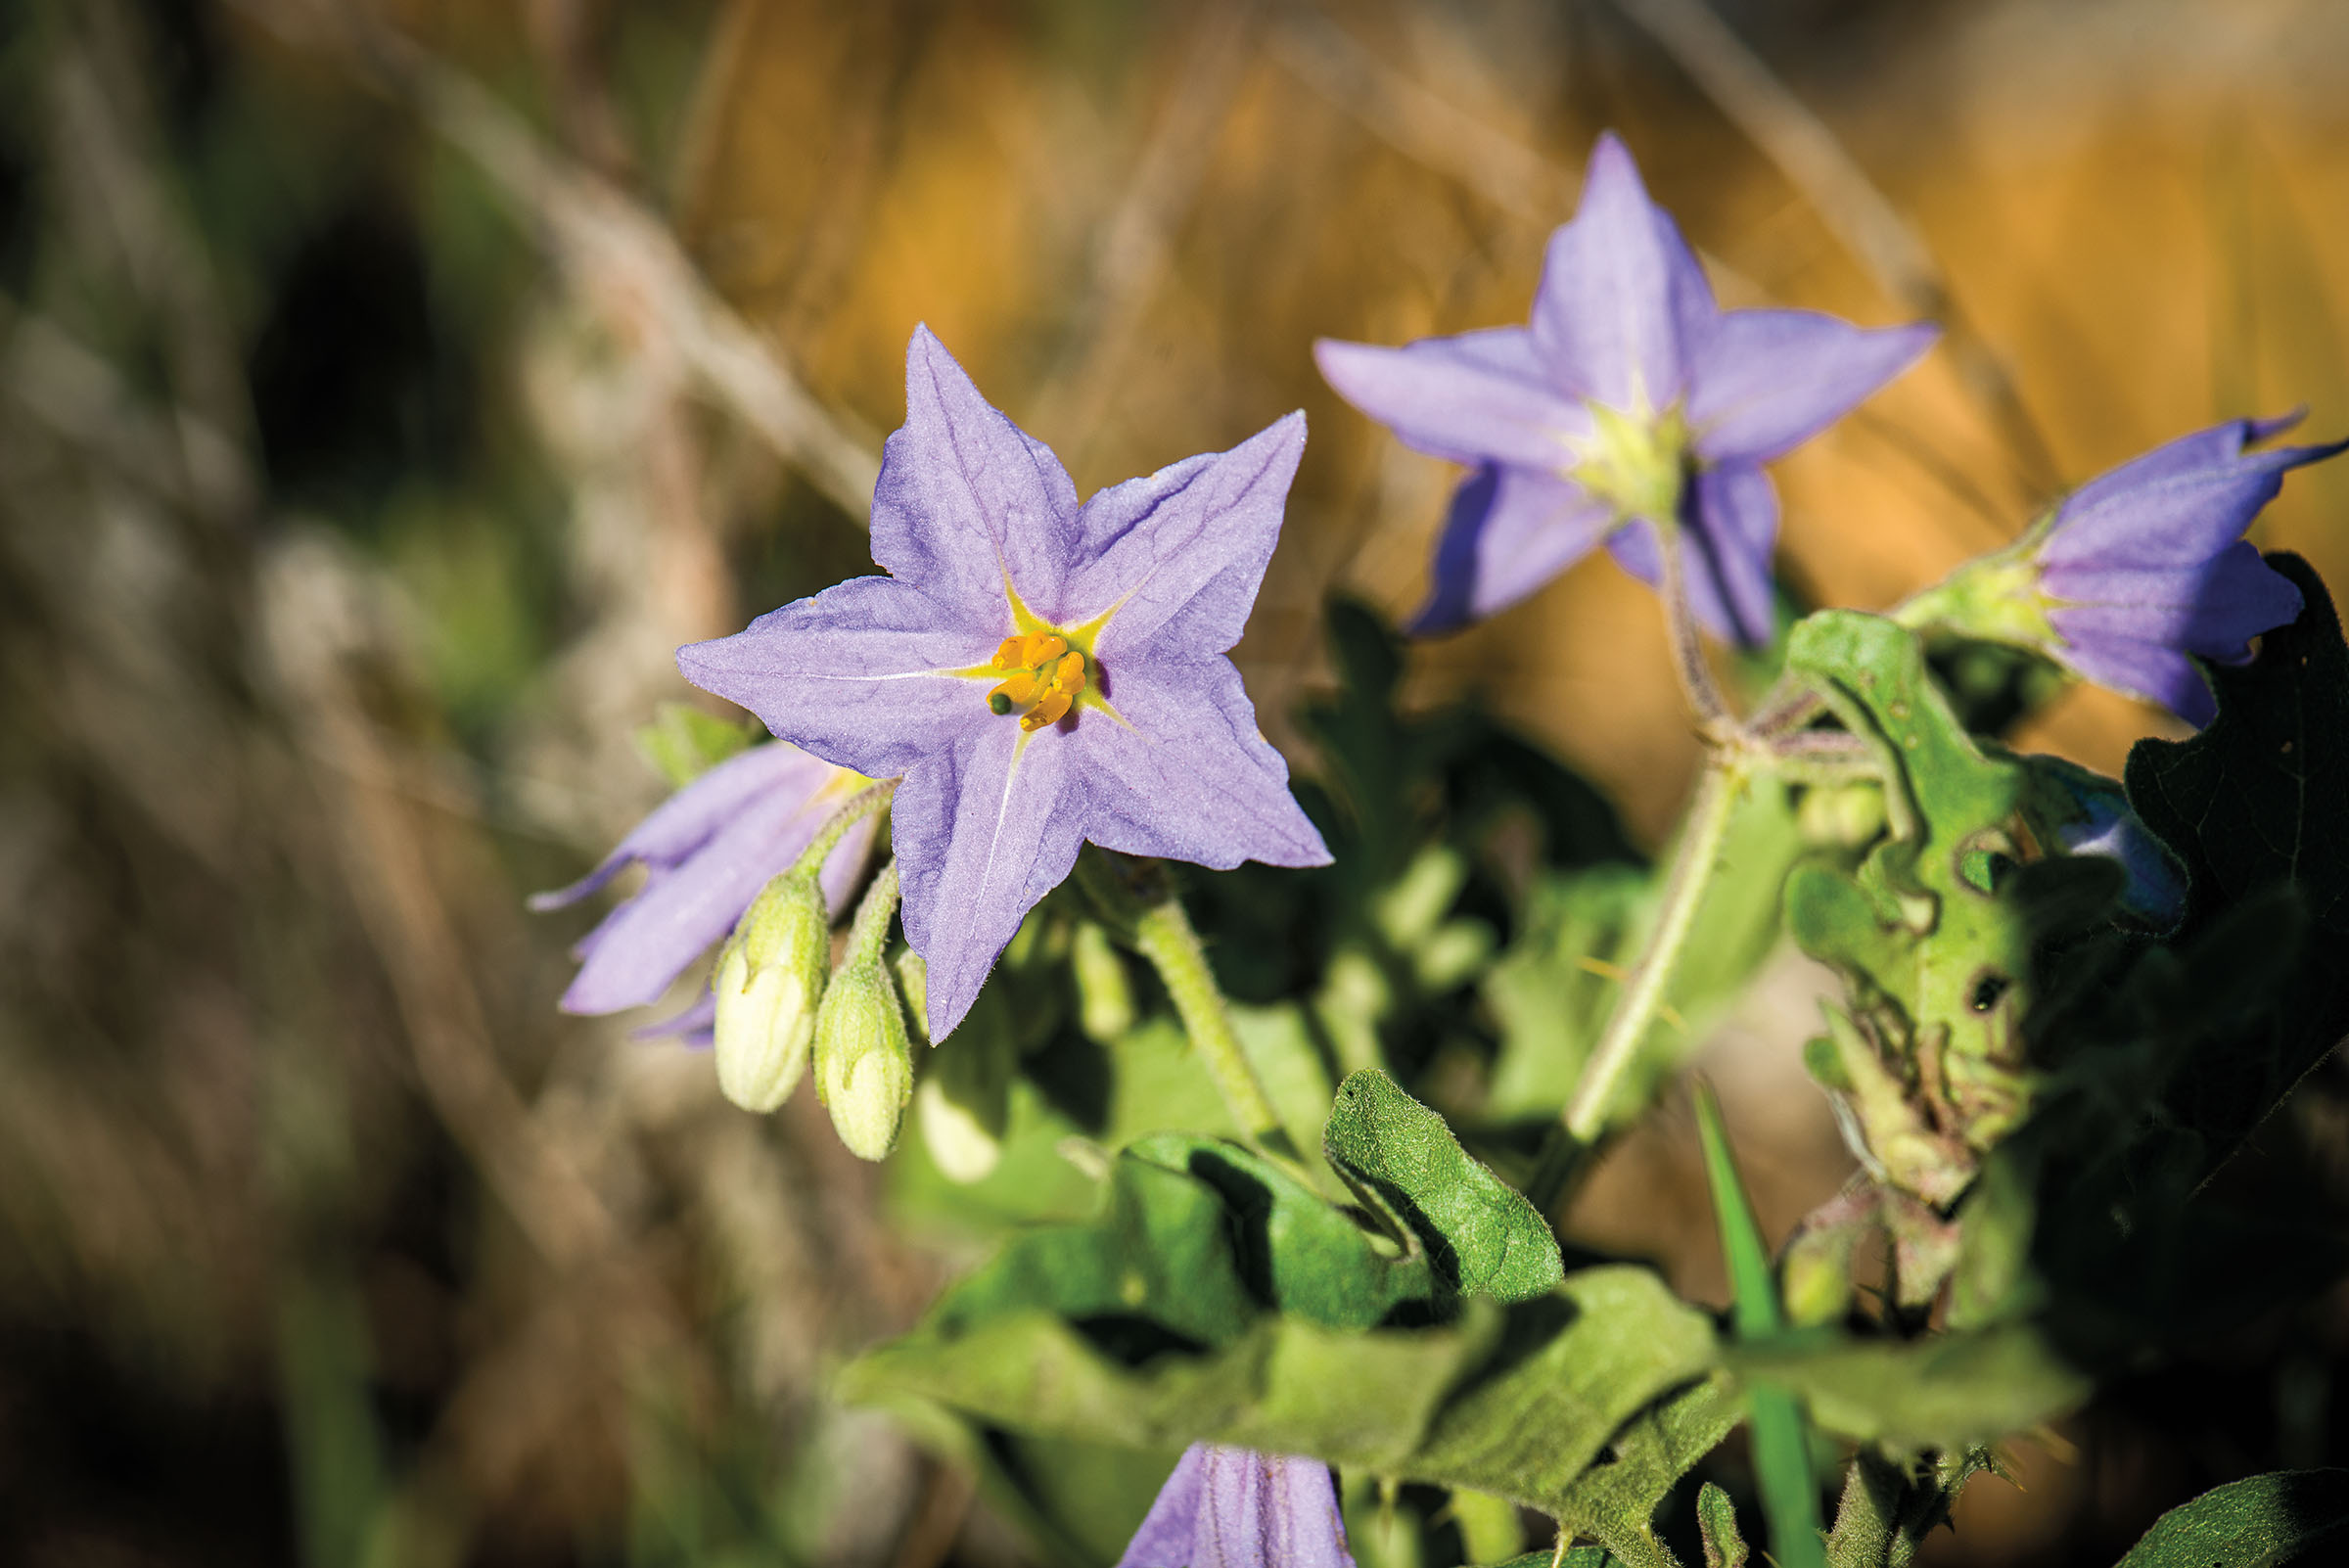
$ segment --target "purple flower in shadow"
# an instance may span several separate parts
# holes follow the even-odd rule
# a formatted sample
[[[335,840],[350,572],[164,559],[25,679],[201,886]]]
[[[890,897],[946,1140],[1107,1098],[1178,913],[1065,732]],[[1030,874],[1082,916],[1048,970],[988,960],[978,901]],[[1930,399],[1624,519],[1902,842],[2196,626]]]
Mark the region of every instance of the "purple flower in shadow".
[[[2288,430],[2303,416],[2297,413],[2271,420],[2237,420],[2170,442],[2087,484],[2069,496],[2028,540],[2058,660],[2099,684],[2159,702],[2199,727],[2215,716],[2215,700],[2188,655],[2236,665],[2249,660],[2248,638],[2294,621],[2302,607],[2298,589],[2267,566],[2243,534],[2259,511],[2279,493],[2285,471],[2337,454],[2349,441],[2281,447],[2246,454],[2245,445]]]
[[[1815,436],[1914,361],[1937,336],[1928,324],[1868,331],[1820,313],[1783,309],[1722,310],[1672,218],[1648,199],[1629,152],[1609,133],[1594,148],[1577,215],[1552,235],[1529,324],[1418,341],[1398,349],[1323,339],[1314,347],[1323,376],[1345,397],[1416,449],[1474,467],[1454,496],[1436,553],[1432,593],[1412,623],[1418,633],[1448,632],[1520,601],[1603,541],[1623,567],[1652,585],[1662,580],[1657,528],[1681,528],[1690,609],[1715,634],[1751,644],[1767,641],[1772,629],[1771,558],[1779,521],[1775,493],[1761,466]]]
[[[2298,588],[2267,566],[2243,534],[2259,511],[2279,493],[2285,471],[2338,454],[2349,441],[2246,452],[2245,446],[2293,427],[2298,413],[2272,420],[2237,420],[2176,439],[2089,482],[2061,501],[2005,549],[1968,564],[1893,614],[1910,627],[1943,626],[1972,637],[2029,648],[2096,683],[2166,706],[2198,727],[2216,715],[2215,699],[2192,660],[2237,665],[2250,658],[2249,638],[2294,621],[2302,605]]]
[[[684,970],[728,933],[767,882],[796,861],[833,811],[868,781],[787,744],[763,744],[712,767],[645,817],[588,876],[566,888],[532,897],[530,907],[541,911],[571,904],[597,891],[633,862],[648,868],[643,888],[611,911],[576,947],[581,967],[560,1002],[564,1011],[598,1015],[656,1002]],[[837,911],[852,889],[871,845],[876,824],[870,818],[852,827],[828,857],[819,879],[829,907]],[[694,1008],[647,1033],[676,1033],[707,1043],[714,1013],[707,993]]]
[[[1185,1452],[1118,1564],[1118,1568],[1354,1568],[1328,1468],[1320,1460],[1271,1455],[1244,1449],[1196,1444]]]
[[[680,649],[679,667],[694,683],[750,708],[777,734],[870,777],[903,776],[891,809],[907,938],[926,962],[929,1034],[943,1038],[967,1012],[986,975],[1029,909],[1069,873],[1081,844],[1228,868],[1249,857],[1289,867],[1325,863],[1328,852],[1287,790],[1286,764],[1257,729],[1253,708],[1225,652],[1238,640],[1273,549],[1305,435],[1303,415],[1291,414],[1226,453],[1195,456],[1080,501],[1056,457],[988,403],[926,326],[908,345],[906,424],[888,439],[871,517],[873,558],[889,575],[855,578],[761,617],[744,633]]]

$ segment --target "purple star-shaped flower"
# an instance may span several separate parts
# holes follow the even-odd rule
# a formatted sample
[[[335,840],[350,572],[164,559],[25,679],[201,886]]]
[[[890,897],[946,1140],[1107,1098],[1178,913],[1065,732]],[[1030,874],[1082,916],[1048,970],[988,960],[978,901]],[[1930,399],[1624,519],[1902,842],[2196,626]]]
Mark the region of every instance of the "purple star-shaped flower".
[[[615,908],[575,948],[582,966],[561,1000],[563,1011],[599,1015],[655,1002],[685,968],[728,933],[767,882],[796,861],[831,813],[867,781],[788,744],[763,744],[713,767],[648,814],[587,877],[564,889],[535,896],[529,902],[538,911],[568,905],[602,888],[630,863],[643,863],[649,874],[640,891]],[[829,906],[837,911],[852,888],[876,829],[870,819],[852,828],[828,857],[819,879]],[[707,995],[701,1005],[656,1031],[705,1036],[712,1016]]]
[[[1271,1455],[1242,1449],[1197,1444],[1186,1451],[1118,1564],[1118,1568],[1354,1568],[1328,1468],[1318,1460]]]
[[[1080,502],[1055,456],[988,403],[926,326],[908,345],[906,424],[888,439],[872,511],[872,554],[889,576],[859,577],[761,617],[744,633],[680,649],[679,666],[693,682],[750,708],[777,734],[868,776],[904,775],[891,808],[907,938],[926,962],[930,1035],[943,1038],[967,1012],[991,965],[1030,908],[1069,873],[1081,844],[1228,868],[1248,858],[1293,867],[1327,862],[1323,842],[1288,792],[1285,762],[1263,737],[1227,650],[1238,640],[1271,554],[1304,438],[1303,415],[1292,414],[1226,453],[1195,456]]]
[[[2298,588],[2267,566],[2243,534],[2258,512],[2280,492],[2283,472],[2341,452],[2349,442],[2280,447],[2246,455],[2245,445],[2290,429],[2302,416],[2297,413],[2271,420],[2237,420],[2177,439],[2095,479],[2074,492],[2017,546],[2037,580],[2037,599],[2051,636],[2039,640],[2043,651],[2099,684],[2159,702],[2199,727],[2216,715],[2215,699],[2188,655],[2232,665],[2249,660],[2248,638],[2295,620],[2302,606]]]
[[[1610,132],[1596,143],[1576,216],[1552,235],[1529,324],[1418,341],[1399,349],[1322,339],[1314,348],[1323,375],[1342,395],[1416,449],[1475,468],[1456,492],[1435,555],[1433,590],[1411,626],[1421,634],[1452,630],[1520,601],[1603,541],[1623,567],[1652,585],[1662,580],[1657,528],[1681,527],[1689,603],[1698,621],[1719,635],[1757,644],[1772,634],[1771,556],[1779,523],[1775,493],[1761,466],[1814,437],[1915,360],[1937,336],[1929,324],[1868,331],[1820,313],[1783,309],[1720,310],[1702,271],[1671,217],[1648,199],[1630,154]]]

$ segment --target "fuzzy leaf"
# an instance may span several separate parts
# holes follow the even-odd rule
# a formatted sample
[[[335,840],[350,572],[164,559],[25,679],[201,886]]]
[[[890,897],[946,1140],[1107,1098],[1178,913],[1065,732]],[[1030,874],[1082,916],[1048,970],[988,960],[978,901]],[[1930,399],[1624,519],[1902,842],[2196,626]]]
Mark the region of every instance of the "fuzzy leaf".
[[[2301,1560],[2312,1547],[2324,1543],[2328,1557],[2349,1544],[2349,1470],[2326,1469],[2258,1475],[2225,1485],[2164,1513],[2116,1568],[2271,1568]]]
[[[2055,1350],[2036,1327],[2020,1324],[1909,1341],[1792,1337],[1731,1351],[1731,1372],[1787,1390],[1801,1401],[1817,1426],[1842,1437],[1908,1449],[1957,1449],[2004,1437],[2076,1408],[2092,1391],[2092,1381]]]
[[[1007,1248],[1004,1259],[950,1292],[920,1329],[864,1357],[844,1373],[843,1396],[861,1402],[931,1402],[1006,1428],[1164,1449],[1203,1439],[1320,1457],[1389,1475],[1492,1493],[1568,1520],[1636,1564],[1659,1560],[1640,1551],[1647,1515],[1675,1480],[1734,1423],[1734,1404],[1704,1378],[1715,1354],[1712,1324],[1645,1269],[1617,1266],[1576,1271],[1551,1294],[1508,1308],[1471,1299],[1454,1324],[1358,1331],[1339,1324],[1360,1313],[1332,1313],[1313,1267],[1361,1268],[1313,1224],[1252,1223],[1236,1206],[1204,1225],[1195,1207],[1176,1235],[1166,1224],[1182,1206],[1165,1188],[1187,1178],[1201,1189],[1192,1201],[1223,1199],[1214,1180],[1162,1163],[1182,1140],[1162,1139],[1155,1159],[1129,1153],[1119,1164],[1153,1168],[1131,1178],[1148,1200],[1116,1200],[1100,1224],[1061,1228],[1045,1249]],[[1290,1311],[1246,1313],[1238,1304],[1267,1287]],[[1149,1254],[1159,1247],[1183,1260],[1181,1268]],[[1615,1462],[1591,1468],[1611,1445]]]
[[[1352,1074],[1340,1088],[1322,1138],[1326,1160],[1364,1201],[1393,1212],[1426,1249],[1440,1282],[1458,1294],[1485,1294],[1506,1303],[1547,1294],[1563,1277],[1559,1248],[1546,1222],[1526,1198],[1465,1153],[1442,1117],[1413,1099],[1380,1070],[1370,1069]]]

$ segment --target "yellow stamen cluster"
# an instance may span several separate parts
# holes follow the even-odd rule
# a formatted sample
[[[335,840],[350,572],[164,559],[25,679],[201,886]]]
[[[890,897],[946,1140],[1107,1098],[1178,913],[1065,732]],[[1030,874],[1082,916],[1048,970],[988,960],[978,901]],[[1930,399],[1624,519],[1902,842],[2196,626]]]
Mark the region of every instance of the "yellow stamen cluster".
[[[1004,638],[991,661],[991,669],[1009,672],[988,695],[989,708],[997,715],[1007,715],[1016,709],[1024,709],[1020,721],[1023,730],[1032,732],[1062,720],[1087,682],[1086,655],[1071,648],[1065,638],[1055,633],[1031,633]]]

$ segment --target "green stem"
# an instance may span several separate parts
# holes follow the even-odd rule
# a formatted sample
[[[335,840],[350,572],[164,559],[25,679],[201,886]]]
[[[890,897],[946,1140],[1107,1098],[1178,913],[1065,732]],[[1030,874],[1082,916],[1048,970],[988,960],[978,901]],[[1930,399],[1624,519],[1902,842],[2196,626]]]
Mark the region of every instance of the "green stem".
[[[887,807],[893,799],[898,780],[889,779],[872,784],[849,799],[826,821],[791,868],[793,874],[815,875],[848,830],[857,822]]]
[[[1138,913],[1130,935],[1136,950],[1154,966],[1168,990],[1183,1025],[1233,1118],[1250,1140],[1276,1157],[1294,1161],[1299,1157],[1260,1078],[1244,1052],[1198,938],[1177,898],[1171,894]]]
[[[1682,830],[1664,892],[1656,925],[1645,950],[1580,1079],[1563,1118],[1567,1132],[1581,1144],[1593,1142],[1603,1127],[1607,1108],[1663,1003],[1672,975],[1691,932],[1750,764],[1742,756],[1716,754],[1707,763]]]
[[[846,945],[843,967],[848,968],[878,963],[898,899],[899,875],[897,861],[894,856],[868,889],[857,907]]]
[[[1686,593],[1684,550],[1679,528],[1658,527],[1655,530],[1662,566],[1661,599],[1664,607],[1675,670],[1701,732],[1711,739],[1726,734],[1733,721],[1703,652],[1701,639]]]

